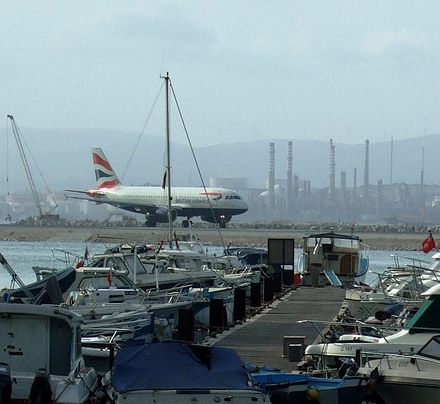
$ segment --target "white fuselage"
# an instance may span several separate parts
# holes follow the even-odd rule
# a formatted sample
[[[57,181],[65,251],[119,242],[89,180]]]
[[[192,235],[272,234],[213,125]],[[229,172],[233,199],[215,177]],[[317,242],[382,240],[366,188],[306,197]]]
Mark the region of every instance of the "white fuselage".
[[[220,210],[231,215],[247,212],[248,206],[235,191],[222,188],[207,188],[206,191],[202,188],[190,187],[172,187],[171,203],[172,209],[176,211],[178,216],[187,216],[187,211],[194,211],[193,215],[197,215],[198,211]],[[113,188],[103,188],[98,190],[94,196],[95,200],[118,205],[123,209],[124,205],[143,206],[146,208],[154,206],[158,208],[168,208],[168,190],[161,187],[135,186],[120,186]]]

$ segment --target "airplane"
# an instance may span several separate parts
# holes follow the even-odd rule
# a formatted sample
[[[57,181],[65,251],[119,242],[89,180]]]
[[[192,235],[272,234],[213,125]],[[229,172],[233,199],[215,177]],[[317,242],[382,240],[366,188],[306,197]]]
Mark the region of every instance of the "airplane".
[[[88,200],[99,204],[106,203],[121,209],[145,215],[147,227],[156,227],[157,223],[168,223],[168,193],[165,186],[123,186],[101,148],[93,146],[92,154],[97,184],[96,188],[85,191],[73,190],[64,190],[67,192],[84,194],[88,196],[82,197],[65,195],[69,198]],[[172,187],[171,196],[172,221],[176,220],[178,216],[187,218],[182,222],[182,227],[188,227],[192,217],[199,217],[204,221],[212,223],[218,223],[220,228],[225,228],[227,223],[231,220],[232,216],[242,214],[248,210],[248,205],[235,191],[223,188]]]

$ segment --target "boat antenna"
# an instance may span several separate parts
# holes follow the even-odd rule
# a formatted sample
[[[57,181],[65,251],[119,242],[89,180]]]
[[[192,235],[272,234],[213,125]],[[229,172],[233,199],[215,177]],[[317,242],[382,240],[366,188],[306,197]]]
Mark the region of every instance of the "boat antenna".
[[[198,172],[207,200],[209,206],[213,217],[217,226],[217,230],[220,238],[223,249],[225,249],[225,243],[221,232],[220,227],[214,212],[211,201],[209,197],[203,177],[201,173],[200,167],[196,157],[194,149],[191,141],[189,135],[177,98],[171,81],[170,82],[170,86],[173,96],[179,115],[186,137]]]

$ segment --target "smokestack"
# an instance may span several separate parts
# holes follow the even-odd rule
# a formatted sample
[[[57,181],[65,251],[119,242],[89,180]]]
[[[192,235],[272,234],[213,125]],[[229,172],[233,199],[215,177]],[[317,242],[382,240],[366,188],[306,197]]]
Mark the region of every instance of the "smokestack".
[[[346,173],[345,171],[341,171],[340,176],[341,198],[341,199],[344,205],[345,205],[347,201],[346,194]]]
[[[330,139],[330,154],[329,158],[330,168],[330,173],[329,180],[330,178],[329,189],[329,196],[331,200],[333,200],[335,195],[335,169],[336,165],[335,160],[335,146],[333,143],[333,139]]]
[[[391,142],[390,159],[390,184],[393,184],[393,137],[391,137]]]
[[[311,181],[309,180],[305,180],[304,183],[304,188],[306,197],[311,197]]]
[[[364,184],[363,199],[366,200],[369,198],[369,140],[367,139],[365,143],[365,157],[364,178]]]
[[[293,195],[294,199],[298,199],[299,195],[299,178],[296,174],[294,177]]]
[[[291,212],[293,208],[293,203],[292,174],[292,170],[293,154],[292,150],[293,146],[293,142],[289,140],[288,145],[287,167],[287,188],[286,203],[286,207],[287,213]]]
[[[357,169],[355,166],[354,171],[353,188],[353,199],[354,201],[357,197]]]
[[[269,184],[268,194],[269,192],[268,206],[269,210],[271,210],[275,208],[275,143],[271,142],[269,146]]]
[[[383,200],[383,181],[384,180],[380,179],[377,184],[377,214],[380,214],[382,210]]]
[[[421,171],[420,190],[420,203],[421,207],[423,207],[425,206],[424,187],[424,146],[422,149],[422,167]]]

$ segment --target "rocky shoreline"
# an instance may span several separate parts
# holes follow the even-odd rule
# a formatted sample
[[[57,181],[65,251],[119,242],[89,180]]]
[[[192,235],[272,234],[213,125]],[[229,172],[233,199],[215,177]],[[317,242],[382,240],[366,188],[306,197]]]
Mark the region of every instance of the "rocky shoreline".
[[[100,242],[104,241],[114,243],[154,243],[167,239],[168,230],[165,226],[157,228],[102,226],[34,226],[12,225],[0,225],[0,240],[7,241],[39,241],[70,242]],[[229,228],[219,231],[214,228],[195,228],[191,232],[205,244],[221,244],[261,246],[267,245],[267,238],[294,238],[297,246],[301,246],[303,236],[330,230],[326,228],[290,229],[277,229],[261,228]],[[361,238],[364,243],[368,245],[370,249],[379,250],[397,250],[416,251],[421,250],[421,244],[428,234],[424,232],[388,232],[369,230],[371,231],[357,231],[353,233]],[[189,236],[188,229],[176,228],[175,232],[181,239]],[[349,234],[352,232],[335,229],[336,233]]]

